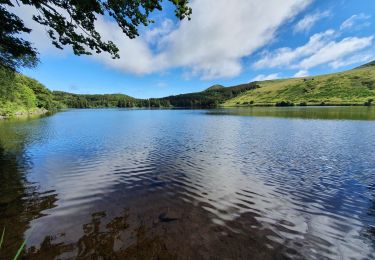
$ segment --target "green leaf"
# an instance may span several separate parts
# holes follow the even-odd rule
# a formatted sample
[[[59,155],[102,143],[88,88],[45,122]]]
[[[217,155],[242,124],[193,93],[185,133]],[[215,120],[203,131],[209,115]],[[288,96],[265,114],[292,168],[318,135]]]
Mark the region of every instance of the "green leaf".
[[[17,253],[13,259],[15,260],[19,257],[23,250],[26,244],[27,240],[27,238],[22,244],[20,248],[18,249]]]
[[[0,241],[0,250],[3,243],[5,232],[5,228],[4,226],[3,230]]]
[[[30,236],[33,230],[34,229],[31,229],[29,234],[20,247],[17,252],[14,258],[12,259],[14,260],[18,259],[18,258],[21,254],[23,250],[24,249],[28,239]]]

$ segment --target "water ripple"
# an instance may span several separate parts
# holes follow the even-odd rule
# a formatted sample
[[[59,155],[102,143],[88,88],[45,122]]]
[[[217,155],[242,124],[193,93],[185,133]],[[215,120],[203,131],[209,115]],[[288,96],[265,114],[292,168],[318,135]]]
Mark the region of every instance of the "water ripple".
[[[7,131],[6,126],[24,133],[30,141],[26,143],[23,160],[29,163],[23,169],[29,183],[35,183],[42,197],[56,196],[52,206],[40,210],[43,214],[33,220],[33,225],[40,228],[32,242],[37,245],[44,236],[60,233],[63,228],[79,228],[86,217],[100,209],[114,215],[122,208],[128,207],[144,219],[162,206],[173,212],[188,212],[187,224],[169,224],[173,227],[187,231],[198,223],[205,233],[201,237],[211,237],[213,231],[203,227],[210,227],[227,235],[221,241],[228,241],[229,237],[235,237],[237,247],[252,234],[256,234],[253,243],[254,251],[259,240],[271,253],[279,249],[284,256],[292,258],[375,258],[374,247],[375,205],[374,184],[375,164],[375,123],[371,121],[302,120],[277,118],[220,116],[208,115],[203,111],[143,111],[119,110],[89,111],[66,112],[20,127],[2,125],[1,131]],[[209,240],[202,240],[209,254],[215,254]],[[158,213],[173,223],[181,218]],[[44,225],[51,225],[51,230],[44,229]],[[72,241],[79,236],[70,234]],[[58,221],[61,227],[52,225]],[[194,211],[197,217],[189,214]]]

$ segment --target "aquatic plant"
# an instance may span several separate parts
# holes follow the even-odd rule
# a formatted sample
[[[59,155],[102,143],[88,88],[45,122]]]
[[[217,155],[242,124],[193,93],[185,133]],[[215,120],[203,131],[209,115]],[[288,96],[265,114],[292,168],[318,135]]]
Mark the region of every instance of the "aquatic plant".
[[[21,254],[25,247],[27,240],[28,239],[25,239],[17,251],[17,252],[13,259],[14,260],[18,259],[18,258]],[[5,232],[5,228],[4,226],[0,240],[0,251],[2,246],[2,245],[4,241]]]
[[[3,241],[4,241],[5,229],[5,228],[4,226],[0,240],[0,249],[1,249]]]

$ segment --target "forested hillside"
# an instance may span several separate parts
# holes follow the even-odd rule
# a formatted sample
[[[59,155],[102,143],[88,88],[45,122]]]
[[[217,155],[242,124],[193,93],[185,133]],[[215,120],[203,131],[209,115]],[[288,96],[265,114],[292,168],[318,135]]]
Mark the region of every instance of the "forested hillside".
[[[11,70],[0,67],[0,116],[11,116],[16,114],[39,113],[43,112],[43,110],[50,110],[62,108],[64,105],[56,101],[53,96],[51,91],[37,81],[33,79],[14,72]]]
[[[97,94],[93,95],[83,94],[76,94],[59,91],[54,91],[53,94],[55,100],[65,105],[70,108],[99,108],[122,107],[133,107],[138,106],[139,100],[123,94],[105,94],[101,95]]]
[[[259,86],[255,83],[248,83],[230,87],[224,87],[219,85],[215,85],[201,92],[191,93],[165,97],[160,99],[162,104],[170,105],[174,107],[201,107],[203,108],[216,107],[222,104],[227,100],[247,91],[255,89]]]
[[[219,85],[215,85],[201,92],[191,93],[165,97],[163,98],[138,99],[122,94],[106,94],[98,95],[76,94],[58,91],[53,91],[54,99],[64,104],[68,107],[77,108],[124,107],[193,107],[202,107],[206,108],[211,107],[215,107],[221,104],[226,100],[235,96],[248,90],[254,89],[258,86],[255,84],[243,84],[238,86],[228,87],[224,87]]]

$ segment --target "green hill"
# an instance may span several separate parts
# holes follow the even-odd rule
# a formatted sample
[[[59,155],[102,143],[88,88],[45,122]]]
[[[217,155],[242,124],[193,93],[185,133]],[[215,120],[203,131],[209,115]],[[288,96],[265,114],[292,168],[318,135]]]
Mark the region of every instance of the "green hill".
[[[339,73],[311,77],[273,80],[268,81],[256,82],[259,87],[255,89],[247,91],[233,98],[227,99],[223,106],[269,105],[319,105],[368,105],[375,100],[375,62],[372,62],[355,69]]]
[[[77,94],[60,91],[54,91],[53,93],[54,99],[60,103],[64,104],[70,108],[99,108],[120,107],[129,107],[140,106],[141,100],[122,94]]]
[[[227,100],[236,96],[244,92],[257,88],[257,85],[253,83],[248,83],[230,87],[224,87],[219,85],[215,85],[203,91],[199,92],[183,94],[178,95],[174,96],[170,96],[159,99],[157,99],[161,102],[162,106],[182,107],[205,108],[217,107],[218,105],[222,104]]]
[[[373,62],[370,62],[361,66],[360,65],[357,69],[365,68],[370,67],[374,67],[375,65],[375,61],[371,61]]]
[[[51,111],[63,108],[95,108],[118,107],[136,107],[159,106],[160,102],[137,99],[123,94],[85,95],[87,94],[76,94],[59,91],[51,91],[38,81],[0,66],[0,119],[19,115],[42,114]]]
[[[51,91],[37,81],[30,78],[1,67],[0,68],[0,117],[7,117],[15,115],[28,114],[36,114],[45,113],[46,110],[51,110],[63,107],[59,102],[55,101]]]
[[[219,90],[226,87],[224,87],[224,86],[216,84],[217,85],[214,85],[206,89],[205,91]]]

